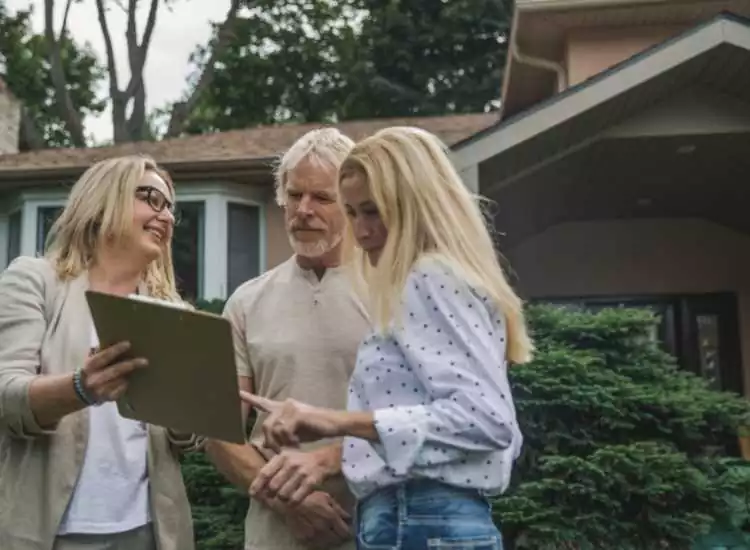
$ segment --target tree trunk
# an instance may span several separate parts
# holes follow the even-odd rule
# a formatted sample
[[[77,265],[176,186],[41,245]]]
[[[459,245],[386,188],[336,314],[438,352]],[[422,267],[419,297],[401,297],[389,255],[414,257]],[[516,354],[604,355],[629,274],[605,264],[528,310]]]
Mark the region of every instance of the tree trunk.
[[[215,62],[226,47],[232,34],[240,5],[240,0],[232,0],[231,4],[224,21],[219,28],[216,39],[211,49],[211,54],[202,71],[195,87],[187,99],[183,101],[175,103],[169,121],[166,137],[176,137],[183,133],[191,113],[195,107],[202,93],[213,81]]]
[[[109,79],[109,92],[112,103],[112,122],[113,138],[115,143],[150,139],[151,134],[147,119],[146,104],[146,90],[143,78],[143,71],[155,25],[160,0],[152,0],[142,40],[139,44],[135,19],[138,0],[128,0],[127,8],[118,0],[117,5],[126,11],[128,19],[126,36],[131,77],[125,90],[120,88],[111,35],[106,16],[105,0],[96,0],[98,19],[105,45],[106,61]],[[183,132],[191,112],[195,107],[202,92],[212,83],[215,60],[227,46],[242,0],[232,0],[225,21],[220,25],[210,58],[205,65],[194,89],[186,100],[175,104],[169,122],[167,136],[178,136]],[[59,44],[55,36],[53,22],[54,0],[45,0],[45,35],[50,45],[50,57],[51,73],[62,116],[76,146],[85,146],[84,132],[81,116],[75,109],[68,93],[61,58]],[[72,0],[67,0],[64,27]]]
[[[32,119],[27,107],[22,106],[21,111],[19,145],[23,143],[31,150],[36,150],[46,148],[46,144],[43,138],[39,133]]]
[[[62,61],[60,44],[54,29],[54,0],[45,0],[45,37],[49,48],[50,74],[54,86],[57,103],[62,118],[74,144],[79,147],[86,147],[83,123],[80,114],[76,109],[69,94]],[[60,35],[64,36],[67,18],[72,0],[67,0],[65,16]]]

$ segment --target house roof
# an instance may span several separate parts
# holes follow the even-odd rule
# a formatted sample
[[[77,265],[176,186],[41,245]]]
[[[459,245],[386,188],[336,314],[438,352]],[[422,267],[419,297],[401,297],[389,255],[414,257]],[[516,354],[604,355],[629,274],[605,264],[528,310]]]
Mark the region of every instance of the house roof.
[[[728,14],[722,14],[705,23],[629,59],[590,79],[568,89],[515,116],[498,122],[454,145],[455,160],[459,169],[483,164],[479,172],[494,180],[480,189],[484,194],[491,194],[493,187],[505,184],[524,175],[526,171],[554,161],[579,148],[584,147],[600,137],[607,130],[634,115],[690,86],[699,86],[732,96],[744,98],[750,96],[750,21]]]
[[[750,3],[746,0],[517,0],[514,11],[512,43],[516,44],[520,53],[524,55],[549,60],[558,60],[565,57],[566,45],[571,35],[590,29],[608,30],[615,34],[627,28],[632,32],[648,31],[651,27],[675,34],[708,20],[723,12],[731,13],[750,18]],[[551,70],[522,62],[511,55],[514,47],[510,47],[506,62],[503,90],[502,118],[512,116],[555,94],[557,90],[557,74]]]
[[[498,119],[497,112],[441,116],[348,121],[333,125],[321,124],[289,124],[269,126],[169,139],[156,142],[139,142],[92,148],[57,148],[0,156],[0,180],[31,178],[59,177],[66,174],[75,174],[94,162],[114,156],[130,154],[148,154],[171,171],[192,173],[231,168],[246,171],[254,167],[260,172],[267,173],[269,161],[285,151],[300,137],[309,130],[324,126],[334,126],[356,141],[386,127],[398,125],[418,126],[435,134],[450,146],[495,123]]]

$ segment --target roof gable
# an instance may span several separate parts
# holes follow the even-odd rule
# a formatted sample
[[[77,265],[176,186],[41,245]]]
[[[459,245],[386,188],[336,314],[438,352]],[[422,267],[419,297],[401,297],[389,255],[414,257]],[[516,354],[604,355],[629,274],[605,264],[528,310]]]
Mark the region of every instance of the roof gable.
[[[562,92],[515,116],[502,121],[456,144],[454,150],[458,170],[479,164],[488,159],[512,154],[513,161],[504,162],[505,169],[498,179],[518,173],[534,163],[549,162],[574,149],[585,145],[605,130],[642,111],[695,82],[731,95],[739,96],[750,95],[750,71],[745,70],[750,60],[750,22],[729,14],[723,14],[678,36],[641,53],[586,81]]]

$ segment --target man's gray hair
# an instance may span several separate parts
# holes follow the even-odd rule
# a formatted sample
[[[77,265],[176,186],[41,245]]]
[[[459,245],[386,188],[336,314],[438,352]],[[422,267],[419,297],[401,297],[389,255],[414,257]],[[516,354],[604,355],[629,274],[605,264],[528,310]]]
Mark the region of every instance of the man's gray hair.
[[[351,139],[343,134],[337,128],[321,128],[308,132],[298,139],[281,158],[275,171],[276,200],[279,205],[284,206],[286,202],[286,195],[285,191],[288,173],[294,169],[303,159],[311,158],[329,165],[337,171],[351,151],[355,144]]]

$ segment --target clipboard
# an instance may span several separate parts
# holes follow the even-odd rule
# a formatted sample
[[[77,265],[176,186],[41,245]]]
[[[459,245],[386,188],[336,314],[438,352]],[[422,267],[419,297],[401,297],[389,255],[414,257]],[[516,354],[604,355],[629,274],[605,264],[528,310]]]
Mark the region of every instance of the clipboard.
[[[190,433],[240,444],[246,443],[242,419],[231,326],[228,320],[220,316],[146,298],[117,296],[88,290],[86,296],[102,349],[125,340],[131,342],[128,357],[145,357],[149,362],[148,366],[131,374],[127,390],[117,402],[119,413],[124,417],[165,427],[184,433]]]

